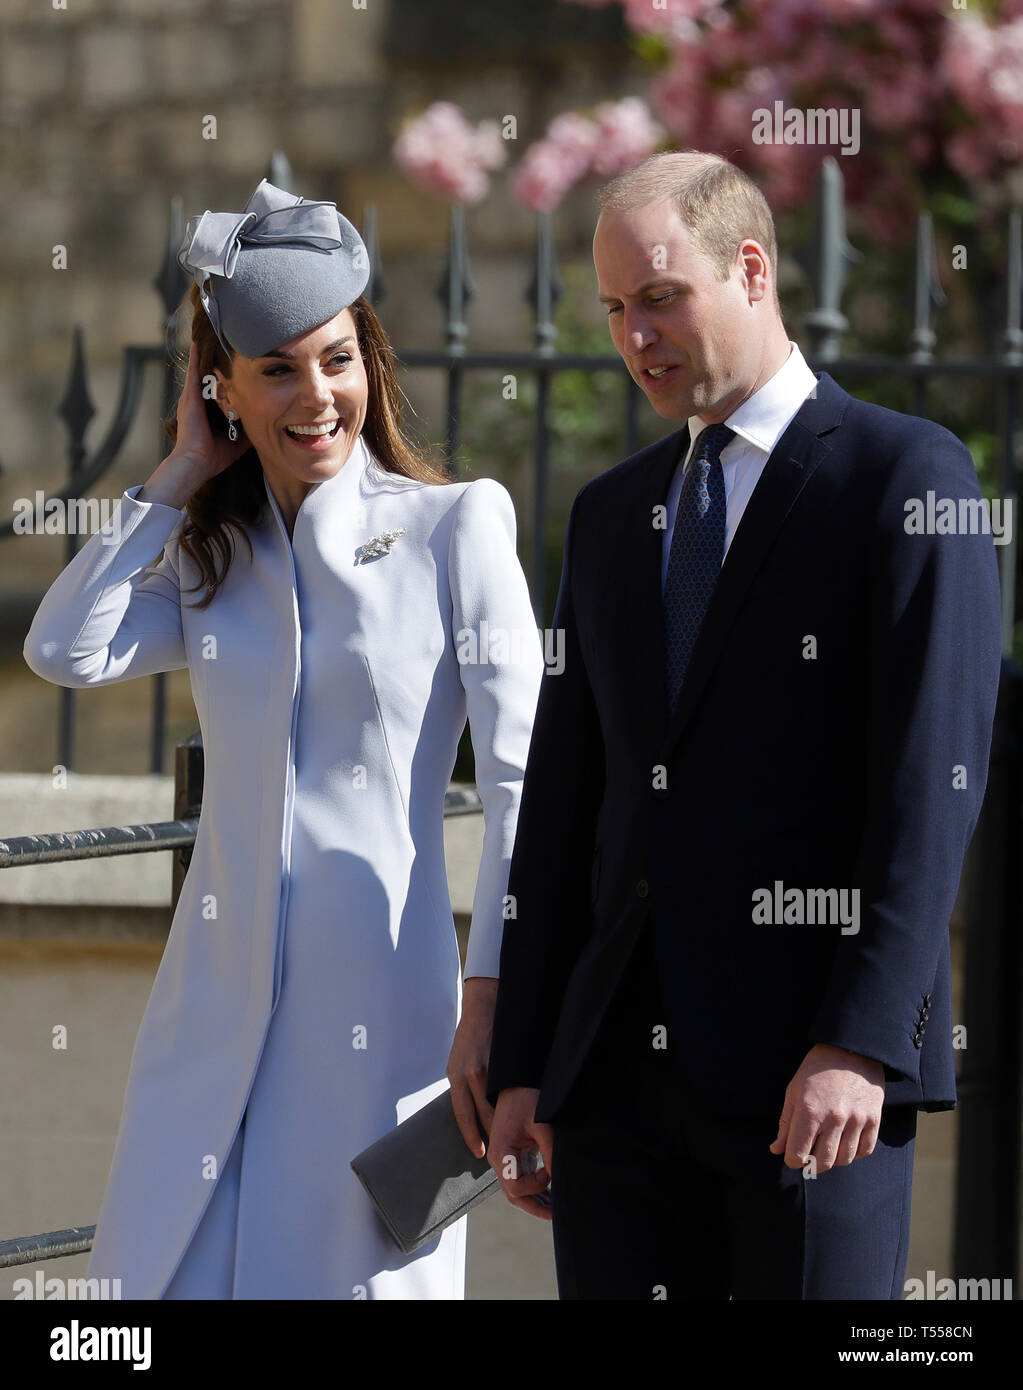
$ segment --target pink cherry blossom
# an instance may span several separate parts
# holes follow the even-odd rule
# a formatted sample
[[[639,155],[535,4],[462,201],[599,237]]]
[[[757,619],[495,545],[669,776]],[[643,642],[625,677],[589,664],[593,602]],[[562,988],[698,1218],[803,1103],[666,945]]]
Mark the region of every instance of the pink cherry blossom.
[[[596,108],[595,117],[598,135],[590,163],[590,172],[599,177],[611,177],[633,167],[654,150],[666,135],[665,129],[653,120],[646,102],[634,97],[627,97],[619,101],[602,103]]]
[[[568,191],[588,174],[599,139],[599,130],[596,123],[574,112],[565,112],[551,122],[544,137],[530,146],[511,177],[510,188],[513,197],[532,209],[549,211],[558,205]]]
[[[811,197],[826,145],[753,144],[754,110],[853,110],[859,121],[860,148],[841,162],[849,208],[862,214],[881,238],[912,236],[912,209],[922,203],[926,181],[952,173],[978,205],[991,208],[1008,197],[1007,175],[1019,177],[1023,163],[1023,0],[974,0],[967,9],[955,9],[949,0],[663,0],[564,0],[595,9],[617,4],[632,32],[659,35],[668,63],[651,75],[646,103],[634,96],[554,117],[542,139],[529,146],[510,180],[510,191],[529,207],[552,208],[581,180],[614,176],[659,147],[696,148],[719,151],[758,178],[777,212]],[[438,103],[402,133],[395,154],[420,185],[463,202],[484,197],[492,171],[504,163],[505,147],[493,122],[474,127],[449,103]]]
[[[900,70],[894,61],[889,60],[879,65],[878,79],[869,91],[864,116],[880,129],[904,132],[929,115],[929,106],[931,99],[931,84],[927,74],[917,69]]]
[[[485,197],[489,189],[488,173],[502,166],[507,158],[497,123],[492,121],[473,127],[453,102],[436,102],[417,117],[407,122],[396,140],[393,153],[397,163],[417,185],[427,191],[460,204],[476,204]]]
[[[588,157],[583,161],[581,146],[562,142],[548,137],[531,145],[514,171],[510,183],[510,191],[518,201],[535,210],[550,211],[558,205],[572,186],[580,180],[589,166]]]
[[[967,109],[978,109],[986,98],[987,73],[993,58],[994,33],[975,15],[971,13],[958,18],[949,26],[943,58],[943,69],[948,83]]]
[[[989,173],[992,162],[992,153],[989,142],[977,129],[967,129],[955,133],[944,144],[945,155],[952,167],[969,180],[983,178]]]
[[[588,171],[600,140],[600,131],[593,121],[574,112],[566,112],[553,120],[549,125],[545,139],[558,150],[563,159],[566,169],[573,169],[575,178],[583,178]]]
[[[611,177],[636,165],[659,144],[667,132],[652,120],[647,104],[636,97],[626,97],[619,101],[600,103],[591,118],[575,112],[566,112],[552,120],[543,138],[528,148],[510,183],[512,195],[527,206],[539,210],[552,210],[572,187],[587,177]]]

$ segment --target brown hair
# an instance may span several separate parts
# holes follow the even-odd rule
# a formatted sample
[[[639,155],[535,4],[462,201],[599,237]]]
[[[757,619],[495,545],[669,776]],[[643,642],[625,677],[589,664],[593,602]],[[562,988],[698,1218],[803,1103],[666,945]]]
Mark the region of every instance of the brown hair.
[[[600,210],[632,210],[664,198],[671,199],[696,248],[713,263],[723,281],[732,271],[738,245],[750,236],[764,248],[770,264],[775,305],[779,303],[777,289],[777,242],[772,212],[762,192],[748,175],[718,155],[691,150],[656,153],[604,185],[598,193]]]
[[[226,575],[234,553],[233,527],[240,532],[253,552],[247,528],[257,524],[267,504],[263,470],[255,448],[250,448],[221,472],[199,487],[186,504],[188,518],[180,533],[180,545],[198,566],[201,581],[183,592],[205,588],[205,597],[194,605],[198,610],[208,606]],[[397,378],[394,353],[384,329],[368,300],[362,295],[349,306],[355,322],[359,349],[364,363],[368,386],[368,402],[362,437],[373,457],[384,470],[427,483],[446,484],[453,481],[443,465],[420,451],[404,434],[401,421],[404,396]],[[193,284],[187,297],[192,309],[191,336],[196,348],[198,375],[204,381],[218,368],[229,378],[233,367],[201,303],[197,285]],[[205,401],[210,429],[226,437],[228,422],[214,399]],[[162,422],[170,440],[177,441],[176,410]],[[182,376],[187,365],[187,352],[177,355]]]

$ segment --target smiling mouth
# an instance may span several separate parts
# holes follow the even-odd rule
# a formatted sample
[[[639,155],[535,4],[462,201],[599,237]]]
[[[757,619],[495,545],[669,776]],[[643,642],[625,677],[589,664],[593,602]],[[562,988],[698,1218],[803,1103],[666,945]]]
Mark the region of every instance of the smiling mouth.
[[[329,429],[326,422],[304,426],[291,426],[285,427],[285,433],[297,440],[303,440],[325,438],[334,438],[341,426],[340,416]]]

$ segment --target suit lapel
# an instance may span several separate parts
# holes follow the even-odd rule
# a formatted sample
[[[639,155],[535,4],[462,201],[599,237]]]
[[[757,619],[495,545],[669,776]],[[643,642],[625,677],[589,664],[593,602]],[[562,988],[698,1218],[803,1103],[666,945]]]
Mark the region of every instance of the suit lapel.
[[[774,543],[785,520],[801,492],[831,448],[819,437],[835,428],[845,407],[846,395],[826,373],[819,373],[817,391],[808,398],[785,430],[771,454],[735,532],[693,650],[677,704],[668,725],[663,756],[667,757],[692,715],[748,591]],[[661,608],[659,579],[645,606],[655,601],[658,614]]]

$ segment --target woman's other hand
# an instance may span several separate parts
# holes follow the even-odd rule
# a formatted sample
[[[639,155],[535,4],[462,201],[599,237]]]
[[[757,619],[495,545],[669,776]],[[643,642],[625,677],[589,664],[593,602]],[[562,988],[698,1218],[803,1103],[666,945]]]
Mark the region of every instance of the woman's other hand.
[[[456,1031],[446,1071],[450,1084],[453,1110],[461,1133],[474,1157],[483,1157],[486,1151],[485,1140],[479,1126],[481,1121],[487,1135],[495,1112],[486,1099],[486,1084],[498,979],[475,975],[464,982],[461,1018]]]

